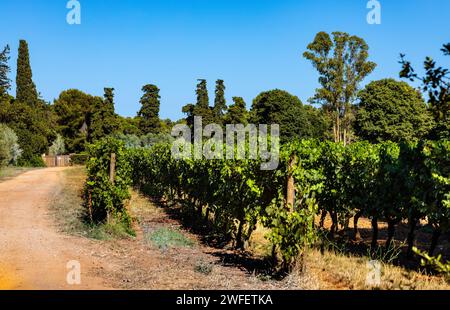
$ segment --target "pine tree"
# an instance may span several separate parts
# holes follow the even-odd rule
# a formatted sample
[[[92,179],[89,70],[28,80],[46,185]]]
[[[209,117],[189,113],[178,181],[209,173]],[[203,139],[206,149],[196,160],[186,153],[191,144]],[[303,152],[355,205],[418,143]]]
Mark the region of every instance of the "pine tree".
[[[186,116],[185,120],[187,125],[191,128],[193,128],[194,124],[194,116],[195,105],[193,104],[188,104],[184,106],[183,105],[182,112],[186,114]]]
[[[214,112],[215,122],[219,124],[222,124],[224,120],[223,119],[225,113],[227,108],[225,96],[225,90],[226,88],[224,84],[224,81],[220,79],[216,81],[215,98],[215,102],[213,112]]]
[[[159,89],[157,86],[149,84],[150,85],[146,85],[141,89],[144,93],[140,101],[142,107],[138,113],[139,121],[139,127],[143,134],[154,133],[158,133],[161,125],[159,117],[160,107],[160,100]]]
[[[29,53],[28,44],[25,40],[21,40],[20,42],[18,54],[17,68],[16,87],[17,85],[16,96],[16,100],[30,105],[35,106],[38,101],[38,95],[35,84],[32,79],[32,72],[29,57]]]
[[[101,98],[95,97],[98,99],[79,90],[71,89],[62,92],[54,102],[53,109],[57,117],[57,132],[61,134],[65,140],[68,153],[76,153],[85,151],[85,146],[88,141],[89,135],[93,133],[90,127],[92,122],[91,111],[97,109],[95,102],[101,101]]]
[[[89,137],[88,139],[90,142],[98,140],[102,138],[110,135],[117,131],[119,126],[117,118],[114,107],[114,88],[104,88],[104,96],[103,100],[98,97],[94,97],[90,99],[94,102],[90,105],[90,121],[88,125],[89,129]]]
[[[7,77],[10,72],[10,68],[8,64],[10,57],[9,58],[10,49],[9,45],[7,45],[0,54],[0,100],[6,97],[11,86],[11,80]]]
[[[225,124],[242,124],[246,125],[248,122],[248,118],[249,118],[247,109],[246,108],[246,104],[243,98],[241,97],[233,97],[233,100],[234,104],[229,107],[227,112],[224,117],[224,120]]]

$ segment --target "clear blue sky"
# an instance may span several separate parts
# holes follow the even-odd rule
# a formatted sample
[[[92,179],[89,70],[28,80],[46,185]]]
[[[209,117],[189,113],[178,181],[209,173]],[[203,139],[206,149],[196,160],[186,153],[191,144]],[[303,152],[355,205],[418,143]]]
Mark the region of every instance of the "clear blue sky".
[[[398,78],[399,66],[398,61],[399,53],[404,52],[418,66],[428,54],[448,65],[450,61],[440,56],[441,45],[450,41],[450,0],[382,0],[382,25],[370,25],[366,23],[367,0],[190,0],[79,0],[82,6],[82,25],[69,26],[66,22],[66,0],[1,0],[0,47],[10,43],[12,71],[11,78],[15,80],[15,66],[19,38],[29,42],[34,80],[44,99],[52,102],[63,89],[76,88],[95,95],[102,95],[104,86],[114,87],[116,91],[116,110],[120,115],[133,116],[139,108],[140,90],[143,84],[152,83],[160,87],[162,96],[161,117],[177,119],[182,117],[181,106],[195,101],[196,78],[207,78],[212,102],[215,80],[220,78],[226,81],[228,103],[232,96],[243,96],[249,106],[259,92],[276,88],[284,89],[298,96],[305,103],[317,87],[317,75],[310,63],[300,56],[318,31],[343,31],[363,37],[370,46],[370,58],[378,64],[377,69],[366,81],[388,77]]]

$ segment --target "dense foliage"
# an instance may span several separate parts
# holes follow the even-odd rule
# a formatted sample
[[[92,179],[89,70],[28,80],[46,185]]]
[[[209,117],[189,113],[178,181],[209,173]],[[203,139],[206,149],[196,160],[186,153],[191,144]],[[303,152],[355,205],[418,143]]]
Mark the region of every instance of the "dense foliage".
[[[396,225],[407,219],[411,229],[408,240],[410,252],[414,244],[414,231],[419,220],[427,218],[435,233],[429,251],[431,256],[435,248],[440,234],[449,230],[449,210],[450,142],[446,141],[396,144],[392,142],[384,142],[378,145],[367,142],[358,142],[346,147],[342,144],[315,140],[306,140],[285,144],[280,155],[280,165],[275,171],[261,171],[259,160],[210,160],[176,159],[172,156],[170,144],[159,144],[149,148],[132,148],[127,151],[127,159],[122,162],[124,173],[119,193],[125,194],[112,196],[113,187],[108,180],[109,153],[116,152],[124,158],[123,144],[113,140],[105,140],[96,146],[88,165],[89,175],[95,178],[102,174],[103,181],[90,188],[97,193],[90,199],[101,199],[93,204],[107,210],[118,208],[122,211],[127,185],[131,183],[153,197],[164,197],[173,201],[181,201],[184,212],[198,221],[211,222],[217,235],[224,240],[232,240],[236,248],[243,248],[258,224],[270,230],[267,236],[282,259],[282,267],[289,269],[315,239],[314,219],[316,214],[330,213],[333,221],[332,234],[341,229],[346,229],[350,218],[355,217],[356,234],[358,217],[365,216],[372,220],[373,230],[372,248],[378,247],[378,221],[388,221],[388,246],[394,235]],[[295,186],[295,200],[288,203],[288,181],[291,177]]]
[[[360,93],[359,98],[360,102],[356,124],[357,135],[362,139],[373,142],[388,141],[411,141],[420,139],[426,137],[430,131],[434,126],[434,122],[420,93],[405,82],[399,82],[392,79],[385,79],[369,83]]]
[[[16,100],[30,105],[35,106],[37,102],[38,98],[38,93],[35,85],[32,79],[32,71],[30,63],[29,54],[28,43],[24,40],[20,40],[18,55],[17,65],[16,88]]]
[[[22,152],[18,143],[18,137],[12,129],[5,125],[0,123],[0,167],[10,165],[17,164],[18,160],[21,156]]]
[[[225,96],[225,90],[226,88],[224,84],[224,81],[220,79],[216,81],[215,98],[213,110],[214,114],[215,122],[219,124],[223,124],[223,118],[226,111],[227,107]]]
[[[436,61],[431,57],[426,57],[424,64],[425,75],[421,77],[415,71],[410,62],[405,60],[405,55],[401,54],[401,59],[402,69],[400,73],[400,77],[409,79],[411,81],[419,80],[422,83],[421,88],[428,98],[429,109],[434,118],[435,125],[429,137],[434,140],[439,139],[450,139],[450,70],[437,65]],[[443,45],[442,51],[445,56],[450,56],[450,43],[448,43]]]
[[[8,96],[8,90],[10,89],[11,85],[11,81],[8,76],[10,72],[10,68],[8,64],[9,59],[10,47],[7,45],[0,53],[0,102],[6,97]]]
[[[313,107],[303,105],[299,98],[290,94],[285,91],[276,89],[259,94],[254,100],[250,111],[251,115],[250,121],[255,124],[280,124],[281,142],[286,142],[295,139],[322,138],[322,135],[326,128],[326,124],[324,119],[320,115]]]
[[[94,223],[104,223],[102,222],[117,220],[124,224],[131,229],[131,220],[126,208],[126,200],[130,198],[129,187],[131,184],[131,167],[126,154],[124,143],[115,139],[109,138],[105,138],[88,147],[89,158],[86,164],[88,178],[87,176],[84,194],[86,210],[90,220]],[[110,166],[112,158],[111,154],[115,154],[115,172],[112,178],[110,174]]]
[[[247,125],[249,120],[249,114],[246,108],[246,104],[243,98],[241,97],[233,97],[233,104],[228,107],[227,112],[224,116],[224,124],[240,124]]]
[[[159,110],[160,112],[160,101],[159,88],[155,85],[146,85],[141,89],[144,93],[140,101],[141,105],[142,105],[140,111],[138,112],[139,128],[143,134],[153,133],[157,133],[159,131],[160,127]]]
[[[87,124],[88,126],[88,142],[92,142],[116,133],[119,129],[119,123],[117,119],[117,115],[115,114],[114,99],[114,88],[104,88],[104,97],[102,101],[101,98],[97,97],[92,101],[93,103],[88,111],[89,115]]]
[[[362,38],[342,32],[333,32],[331,36],[325,32],[319,32],[311,43],[307,46],[307,50],[303,55],[306,59],[310,60],[314,67],[318,72],[320,76],[319,81],[321,88],[317,89],[314,97],[310,99],[311,102],[322,105],[325,111],[327,111],[333,121],[333,133],[334,141],[346,143],[352,141],[352,123],[354,115],[352,105],[357,96],[359,84],[375,69],[376,64],[368,60],[369,54],[369,48],[366,42]]]

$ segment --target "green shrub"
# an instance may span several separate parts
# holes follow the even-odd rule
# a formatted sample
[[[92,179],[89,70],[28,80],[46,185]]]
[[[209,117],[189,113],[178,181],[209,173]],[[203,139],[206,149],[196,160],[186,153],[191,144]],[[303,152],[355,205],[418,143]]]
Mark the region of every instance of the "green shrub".
[[[23,156],[18,160],[18,161],[17,165],[21,167],[31,167],[42,168],[47,166],[41,156],[37,155],[25,156],[27,155]]]
[[[0,124],[0,166],[4,166],[17,164],[18,161],[22,153],[22,151],[19,146],[18,142],[18,138],[15,132],[7,126],[3,124]]]
[[[151,242],[152,244],[160,249],[174,248],[179,247],[190,247],[194,245],[194,242],[183,235],[180,231],[169,228],[164,227],[156,230],[150,233],[146,236],[147,240]]]

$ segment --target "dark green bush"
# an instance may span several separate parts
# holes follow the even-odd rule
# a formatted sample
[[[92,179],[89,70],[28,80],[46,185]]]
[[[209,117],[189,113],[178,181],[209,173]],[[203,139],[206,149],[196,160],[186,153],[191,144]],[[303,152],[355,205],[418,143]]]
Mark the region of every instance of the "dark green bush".
[[[37,155],[34,155],[30,156],[23,156],[20,158],[19,159],[17,165],[20,167],[38,167],[36,168],[46,167],[46,165],[41,156]]]

